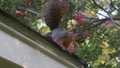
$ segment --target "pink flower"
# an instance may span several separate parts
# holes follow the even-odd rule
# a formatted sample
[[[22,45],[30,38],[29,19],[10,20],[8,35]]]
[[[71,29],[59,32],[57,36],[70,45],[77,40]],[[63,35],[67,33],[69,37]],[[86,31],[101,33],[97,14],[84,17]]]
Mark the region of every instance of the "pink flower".
[[[107,19],[104,23],[105,26],[110,26],[110,21],[108,20]]]
[[[16,10],[16,14],[20,15],[24,15],[23,14],[20,10]]]
[[[27,4],[29,4],[30,0],[25,0],[23,1]]]
[[[69,53],[70,53],[74,52],[75,48],[73,44],[70,44],[67,49]]]
[[[82,33],[84,34],[82,35],[86,36],[90,36],[90,32],[86,31]]]
[[[86,23],[83,19],[84,15],[83,12],[77,12],[79,13],[75,14],[74,19],[77,20],[79,25],[85,25]]]

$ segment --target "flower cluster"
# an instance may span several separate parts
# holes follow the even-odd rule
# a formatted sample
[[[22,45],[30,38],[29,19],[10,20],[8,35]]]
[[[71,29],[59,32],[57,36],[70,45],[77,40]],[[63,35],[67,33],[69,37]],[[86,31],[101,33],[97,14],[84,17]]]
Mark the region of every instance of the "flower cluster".
[[[83,18],[85,17],[84,13],[83,12],[79,12],[74,15],[74,19],[77,21],[79,26],[84,26],[88,23],[85,22]],[[82,34],[86,37],[90,36],[90,32],[85,30],[85,31],[82,32]],[[82,27],[85,28],[87,27]]]
[[[67,49],[69,53],[70,53],[74,52],[75,48],[73,44],[70,44]]]
[[[84,15],[83,12],[78,12],[78,13],[74,15],[74,19],[78,22],[79,25],[83,25],[83,27],[86,23],[83,19]]]
[[[27,4],[29,4],[30,0],[25,0],[23,1]]]
[[[14,12],[19,15],[23,15],[23,13],[19,10],[18,9]]]
[[[23,12],[21,10],[17,9],[16,8],[15,13],[18,15],[23,15]],[[24,0],[25,4],[29,4],[30,2],[30,0]],[[20,6],[19,8],[21,8]]]
[[[85,31],[84,33],[83,31],[83,35],[87,37],[90,36],[90,32],[89,31]]]

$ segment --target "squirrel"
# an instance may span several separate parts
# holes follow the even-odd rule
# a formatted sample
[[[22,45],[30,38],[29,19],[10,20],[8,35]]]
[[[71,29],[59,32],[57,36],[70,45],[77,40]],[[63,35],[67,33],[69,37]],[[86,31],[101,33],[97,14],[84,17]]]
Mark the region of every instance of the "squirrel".
[[[48,5],[45,10],[44,15],[44,20],[47,26],[50,28],[51,32],[48,33],[44,36],[52,40],[59,45],[60,45],[60,47],[64,50],[68,51],[70,53],[74,52],[75,48],[73,44],[73,42],[80,42],[80,43],[84,41],[84,38],[80,35],[82,34],[77,33],[79,32],[73,31],[65,30],[61,28],[59,28],[60,22],[62,18],[62,17],[68,9],[68,6],[69,0],[50,0],[50,3],[49,1]]]

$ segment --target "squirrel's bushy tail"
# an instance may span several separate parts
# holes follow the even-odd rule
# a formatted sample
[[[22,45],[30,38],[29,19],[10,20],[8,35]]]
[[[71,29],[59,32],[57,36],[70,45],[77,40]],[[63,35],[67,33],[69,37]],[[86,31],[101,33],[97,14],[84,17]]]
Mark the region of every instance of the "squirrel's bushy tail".
[[[52,30],[59,27],[60,22],[62,17],[68,8],[68,4],[69,0],[51,0],[48,4],[45,11],[44,15],[44,19],[47,26]]]

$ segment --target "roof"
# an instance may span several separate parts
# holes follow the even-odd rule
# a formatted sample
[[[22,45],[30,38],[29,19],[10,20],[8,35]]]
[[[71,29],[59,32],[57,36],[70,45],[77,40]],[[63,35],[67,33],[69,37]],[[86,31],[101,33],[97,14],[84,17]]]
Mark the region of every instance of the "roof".
[[[1,10],[0,11],[0,29],[4,30],[5,31],[9,34],[12,35],[12,36],[17,38],[23,42],[27,43],[27,44],[33,48],[35,48],[47,55],[57,61],[69,67],[73,68],[77,67],[80,68],[84,66],[86,68],[87,66],[86,62],[85,61],[74,54],[70,54],[63,50],[55,43],[47,39],[43,36],[41,35],[37,32],[33,30],[29,27],[25,25],[18,20],[13,17],[10,15]],[[40,44],[42,45],[39,45]]]

